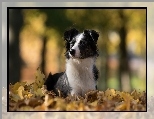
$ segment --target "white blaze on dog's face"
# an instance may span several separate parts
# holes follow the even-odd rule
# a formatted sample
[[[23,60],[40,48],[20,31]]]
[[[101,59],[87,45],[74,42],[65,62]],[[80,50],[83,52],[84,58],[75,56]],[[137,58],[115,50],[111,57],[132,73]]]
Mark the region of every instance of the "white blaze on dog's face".
[[[76,41],[74,45],[70,50],[74,50],[75,52],[74,57],[79,58],[80,57],[80,53],[79,44],[82,38],[83,38],[83,34],[84,33],[80,34],[76,37]],[[71,57],[73,56],[69,53],[69,54]]]

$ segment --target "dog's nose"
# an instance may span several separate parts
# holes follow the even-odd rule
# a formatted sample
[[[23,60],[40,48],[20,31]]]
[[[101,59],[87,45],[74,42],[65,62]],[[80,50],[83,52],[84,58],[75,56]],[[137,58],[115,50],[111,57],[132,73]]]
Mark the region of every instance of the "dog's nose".
[[[75,51],[76,50],[72,49],[71,48],[70,53],[73,57],[75,55]]]

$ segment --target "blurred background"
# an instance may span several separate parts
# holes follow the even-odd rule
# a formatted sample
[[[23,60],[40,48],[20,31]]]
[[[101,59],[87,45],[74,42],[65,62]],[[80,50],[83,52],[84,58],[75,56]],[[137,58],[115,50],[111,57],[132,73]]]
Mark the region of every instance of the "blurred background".
[[[53,74],[59,72],[63,72],[65,69],[65,59],[64,55],[65,51],[63,36],[65,30],[75,27],[81,32],[85,29],[93,29],[99,32],[100,36],[98,42],[99,56],[96,62],[99,71],[98,90],[105,90],[108,88],[113,88],[117,90],[130,91],[134,89],[142,91],[146,91],[146,9],[9,9],[9,83],[13,84],[18,81],[27,81],[31,83],[35,80],[35,74],[38,67],[40,67],[43,72],[47,77],[50,71]]]

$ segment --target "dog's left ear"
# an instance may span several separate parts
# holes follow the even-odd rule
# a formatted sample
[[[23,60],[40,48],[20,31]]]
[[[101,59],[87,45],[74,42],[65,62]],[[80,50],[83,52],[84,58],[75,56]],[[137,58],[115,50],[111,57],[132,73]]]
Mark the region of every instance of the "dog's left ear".
[[[93,40],[97,43],[98,37],[99,37],[99,33],[94,30],[84,30],[84,34],[89,34]]]

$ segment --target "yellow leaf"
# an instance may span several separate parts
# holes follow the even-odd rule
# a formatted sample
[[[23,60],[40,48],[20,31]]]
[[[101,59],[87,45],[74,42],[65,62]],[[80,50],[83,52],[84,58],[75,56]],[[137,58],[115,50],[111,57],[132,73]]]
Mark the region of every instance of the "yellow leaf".
[[[27,83],[25,82],[18,82],[16,83],[15,84],[10,86],[11,89],[10,90],[11,92],[17,94],[19,92],[17,91],[20,86],[23,86]]]
[[[20,86],[17,91],[18,91],[18,96],[19,94],[20,99],[24,99],[23,94],[22,94],[24,90],[24,87],[22,86]]]
[[[105,96],[110,100],[112,100],[114,96],[116,96],[115,90],[113,89],[107,89],[105,92]]]
[[[34,90],[34,94],[37,96],[41,96],[40,97],[44,96],[44,95],[41,88],[38,88],[35,92]]]
[[[40,68],[38,68],[36,73],[36,77],[35,82],[39,88],[43,87],[41,86],[44,85],[45,79],[44,81],[45,75],[41,72]]]
[[[18,100],[22,99],[19,97],[20,96],[13,93],[11,93],[9,97],[11,101],[12,100],[16,102],[18,102]]]

